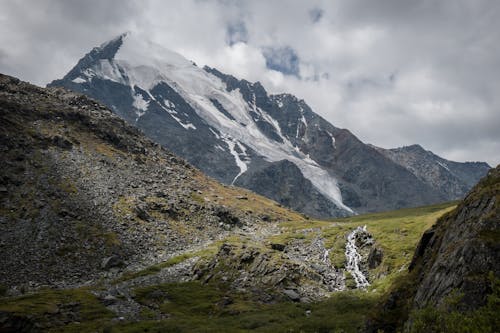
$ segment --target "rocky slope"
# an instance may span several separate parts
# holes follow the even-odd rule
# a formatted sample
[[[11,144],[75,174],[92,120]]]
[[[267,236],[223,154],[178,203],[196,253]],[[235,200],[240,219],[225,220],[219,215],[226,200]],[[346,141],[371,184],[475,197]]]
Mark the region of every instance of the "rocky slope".
[[[270,225],[280,220],[302,220],[301,216],[280,207],[276,203],[243,190],[223,186],[207,177],[184,161],[147,139],[136,129],[128,125],[105,107],[86,97],[57,88],[42,89],[1,74],[0,79],[0,143],[2,175],[0,179],[0,284],[13,292],[35,288],[42,285],[55,286],[79,285],[93,282],[96,278],[117,276],[124,270],[137,269],[165,260],[179,252],[195,248],[204,248],[206,244],[237,230],[251,232],[260,225]]]
[[[419,322],[418,314],[425,313],[423,309],[432,309],[431,313],[437,313],[437,309],[442,309],[444,319],[449,311],[458,311],[458,317],[451,320],[456,322],[472,313],[481,317],[474,319],[469,328],[462,326],[454,329],[486,331],[481,325],[493,320],[486,311],[492,310],[497,313],[500,305],[498,298],[500,274],[500,165],[493,169],[479,182],[454,211],[445,215],[430,229],[425,232],[421,239],[409,268],[409,274],[404,283],[392,293],[378,317],[379,323],[371,327],[375,331],[383,327],[387,332],[394,331],[406,318],[405,330],[414,331],[430,330],[432,320],[443,321],[442,325],[451,325],[443,319],[427,315],[427,319]],[[443,330],[448,326],[438,326],[432,329]],[[416,325],[424,326],[419,330],[415,330]],[[494,325],[500,324],[497,319]]]
[[[456,197],[456,191],[449,193],[436,188],[413,172],[406,166],[396,162],[375,148],[363,143],[347,130],[335,127],[313,112],[305,102],[289,94],[270,95],[259,82],[253,83],[227,75],[213,68],[201,68],[179,55],[131,34],[125,34],[94,49],[82,58],[74,68],[60,80],[53,81],[49,86],[62,86],[100,100],[129,123],[138,127],[150,138],[182,157],[207,174],[224,183],[242,186],[273,199],[287,206],[314,217],[328,217],[422,205],[449,200]],[[476,168],[470,176],[469,170],[458,176],[473,179],[485,172],[483,168]]]

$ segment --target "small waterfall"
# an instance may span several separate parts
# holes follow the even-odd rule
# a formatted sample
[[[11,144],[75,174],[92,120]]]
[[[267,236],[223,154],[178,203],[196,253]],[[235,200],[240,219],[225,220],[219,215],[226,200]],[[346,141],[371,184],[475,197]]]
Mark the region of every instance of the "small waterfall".
[[[362,227],[358,227],[349,234],[347,238],[346,249],[345,253],[347,261],[346,270],[350,272],[356,283],[356,287],[364,289],[370,285],[366,277],[360,269],[361,256],[358,251],[356,244],[356,237],[358,233],[366,232],[366,226]]]

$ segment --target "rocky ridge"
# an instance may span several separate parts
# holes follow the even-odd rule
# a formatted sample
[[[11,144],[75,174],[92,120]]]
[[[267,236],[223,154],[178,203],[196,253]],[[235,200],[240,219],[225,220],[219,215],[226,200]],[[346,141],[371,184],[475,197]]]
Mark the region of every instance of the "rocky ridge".
[[[413,145],[404,147],[391,149],[385,149],[373,146],[376,149],[395,162],[407,169],[424,182],[450,200],[457,200],[463,198],[467,193],[491,167],[487,163],[481,162],[469,162],[459,163],[447,160],[436,155],[430,151],[426,150],[419,145]]]

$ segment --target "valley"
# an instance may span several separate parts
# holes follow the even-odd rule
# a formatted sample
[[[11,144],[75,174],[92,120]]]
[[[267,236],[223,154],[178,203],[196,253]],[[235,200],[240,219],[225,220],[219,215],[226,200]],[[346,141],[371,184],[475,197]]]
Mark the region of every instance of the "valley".
[[[409,332],[426,332],[426,309],[437,309],[450,292],[463,288],[474,301],[462,318],[473,318],[482,332],[494,332],[495,324],[498,247],[498,168],[491,170],[463,201],[331,219],[315,219],[248,190],[220,183],[146,137],[103,105],[85,96],[58,87],[40,88],[5,75],[0,75],[0,149],[2,153],[0,240],[2,251],[0,258],[0,328],[2,332],[231,332],[259,331],[320,332],[396,331],[412,319]],[[447,324],[459,310],[439,312],[429,323]],[[426,290],[438,290],[439,294],[431,295]],[[464,274],[454,274],[460,268]]]

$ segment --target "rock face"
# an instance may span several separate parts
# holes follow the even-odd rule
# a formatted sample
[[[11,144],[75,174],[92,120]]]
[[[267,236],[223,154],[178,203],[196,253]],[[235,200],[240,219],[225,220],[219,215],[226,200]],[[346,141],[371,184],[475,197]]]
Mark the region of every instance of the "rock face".
[[[500,165],[489,171],[488,175],[479,182],[454,211],[446,214],[429,230],[424,233],[417,248],[409,269],[409,274],[400,287],[395,289],[381,308],[381,311],[368,330],[375,332],[379,329],[389,332],[400,330],[411,312],[428,306],[445,307],[450,296],[460,295],[454,306],[465,312],[477,309],[486,304],[488,295],[492,293],[492,283],[491,278],[500,280]],[[411,316],[404,329],[411,330],[412,324]]]
[[[500,278],[500,166],[490,172],[467,196],[456,210],[439,220],[437,224],[423,235],[410,267],[410,271],[414,271],[418,276],[419,283],[414,300],[414,307],[421,308],[430,304],[439,304],[453,291],[457,291],[463,294],[462,305],[471,310],[485,304],[487,295],[491,290],[488,275],[491,271],[495,277]]]
[[[279,207],[275,203],[247,191],[222,185],[206,177],[187,163],[146,138],[135,128],[127,124],[104,106],[84,96],[58,88],[42,89],[0,74],[0,145],[2,173],[0,177],[0,284],[11,289],[28,289],[45,285],[62,287],[81,284],[103,276],[111,277],[126,268],[139,268],[163,261],[179,251],[184,251],[222,237],[229,231],[279,220],[290,214],[301,221],[301,216]],[[240,210],[238,197],[246,198],[246,205],[252,207],[252,211]]]
[[[490,167],[487,163],[481,162],[472,162],[458,163],[444,159],[424,149],[419,145],[412,145],[404,147],[392,149],[385,149],[374,147],[379,151],[392,160],[410,171],[418,178],[446,197],[454,200],[463,198],[468,191],[486,174]]]
[[[164,49],[135,36],[126,34],[95,48],[81,59],[75,67],[62,79],[53,81],[49,86],[62,86],[88,95],[102,102],[129,123],[138,127],[150,138],[182,157],[207,174],[224,183],[242,186],[264,195],[298,211],[317,217],[328,217],[422,205],[456,198],[457,192],[448,193],[438,190],[403,165],[386,156],[383,152],[363,143],[347,130],[337,128],[313,112],[305,102],[289,94],[270,95],[259,82],[253,83],[224,74],[213,68],[200,68],[176,53]],[[475,179],[470,173],[468,169],[460,177]],[[480,168],[479,174],[486,172]]]

